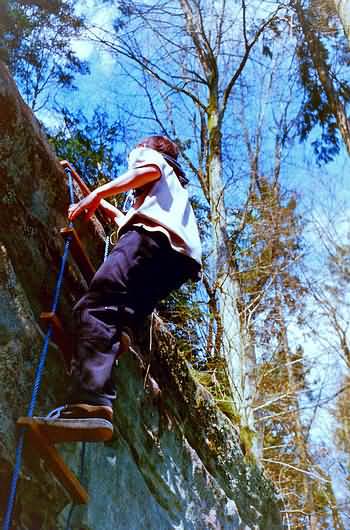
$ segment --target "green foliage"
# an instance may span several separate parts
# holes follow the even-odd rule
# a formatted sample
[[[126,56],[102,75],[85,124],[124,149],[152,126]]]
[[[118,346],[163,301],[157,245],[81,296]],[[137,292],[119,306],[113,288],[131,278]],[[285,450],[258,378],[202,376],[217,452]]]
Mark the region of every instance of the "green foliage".
[[[87,63],[79,59],[73,51],[72,46],[72,40],[80,35],[83,28],[83,20],[74,13],[74,1],[70,0],[40,1],[34,2],[7,0],[1,0],[0,15],[0,57],[7,63],[21,90],[22,95],[30,106],[35,110],[45,107],[53,96],[52,91],[61,88],[74,89],[73,81],[76,74],[85,74],[89,72]]]
[[[341,65],[349,65],[350,58],[349,53],[345,48],[341,53],[341,47],[345,45],[338,38],[336,51],[337,63],[337,69],[333,66],[334,58],[331,53],[334,42],[334,30],[332,34],[332,41],[329,40],[329,32],[315,23],[314,18],[314,8],[304,9],[299,6],[298,11],[301,24],[300,30],[297,35],[298,42],[296,50],[298,59],[300,82],[304,90],[304,100],[297,122],[297,126],[301,141],[309,137],[312,131],[316,132],[316,139],[311,141],[318,164],[331,162],[339,152],[341,143],[338,125],[336,116],[337,106],[342,105],[345,109],[350,101],[350,85],[348,81],[348,70],[347,66],[343,75]],[[318,126],[321,130],[320,137],[318,133]]]
[[[298,47],[297,52],[299,59],[300,78],[305,91],[305,98],[297,124],[301,141],[305,141],[315,127],[320,126],[321,130],[321,136],[313,141],[312,145],[318,161],[326,163],[331,161],[339,153],[340,145],[340,139],[336,121],[333,110],[323,89],[322,85],[315,72],[309,50],[305,42],[303,40]],[[327,54],[326,49],[322,45],[322,49],[326,60]]]
[[[103,183],[117,177],[120,165],[125,163],[125,126],[118,120],[110,124],[106,111],[95,109],[92,118],[88,119],[82,112],[74,113],[66,109],[62,109],[64,125],[58,132],[50,135],[50,141],[54,147],[58,157],[69,161],[74,164],[79,174],[84,177],[88,184],[92,186]]]

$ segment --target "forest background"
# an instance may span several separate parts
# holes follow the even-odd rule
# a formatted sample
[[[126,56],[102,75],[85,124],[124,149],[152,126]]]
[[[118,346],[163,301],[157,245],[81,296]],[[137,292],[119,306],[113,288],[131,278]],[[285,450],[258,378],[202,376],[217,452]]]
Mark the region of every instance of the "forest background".
[[[280,493],[285,529],[350,529],[350,354],[349,334],[350,272],[350,186],[346,178],[350,149],[350,126],[348,116],[350,96],[349,70],[350,2],[329,0],[247,1],[172,0],[168,1],[94,0],[75,2],[68,0],[0,0],[0,56],[8,65],[24,98],[43,125],[58,156],[70,160],[91,187],[115,177],[126,168],[127,154],[139,139],[150,134],[166,134],[178,142],[190,182],[190,191],[199,221],[204,250],[203,282],[186,286],[159,306],[158,311],[175,336],[198,381],[207,387],[222,410],[238,428],[246,458],[258,461]]]

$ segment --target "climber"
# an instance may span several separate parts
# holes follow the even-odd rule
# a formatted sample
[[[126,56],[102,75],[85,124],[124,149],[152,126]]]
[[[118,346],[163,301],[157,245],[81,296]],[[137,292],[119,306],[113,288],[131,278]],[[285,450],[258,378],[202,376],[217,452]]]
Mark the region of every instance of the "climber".
[[[116,392],[112,376],[113,365],[127,342],[131,340],[131,332],[139,321],[152,312],[157,302],[188,280],[198,280],[201,266],[201,248],[197,224],[185,187],[188,182],[182,169],[177,160],[179,150],[175,143],[163,136],[150,136],[141,141],[129,154],[127,171],[116,179],[97,188],[79,202],[69,207],[68,218],[72,221],[84,213],[84,220],[90,219],[98,207],[118,225],[118,241],[93,278],[87,292],[73,308],[76,330],[76,342],[72,365],[72,382],[66,405],[55,410],[45,418],[46,428],[76,430],[77,438],[85,441],[111,438],[113,431],[112,418],[113,412],[112,407]],[[103,199],[133,189],[134,203],[125,215]]]

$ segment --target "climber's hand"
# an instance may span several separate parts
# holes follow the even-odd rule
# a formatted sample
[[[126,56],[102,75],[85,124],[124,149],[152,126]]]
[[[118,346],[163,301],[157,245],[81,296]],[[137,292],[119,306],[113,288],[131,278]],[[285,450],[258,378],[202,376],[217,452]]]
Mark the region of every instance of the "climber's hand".
[[[73,222],[81,213],[85,213],[84,220],[85,221],[89,220],[95,212],[99,206],[101,201],[101,197],[94,191],[93,191],[83,199],[77,203],[70,205],[68,212],[68,219]]]

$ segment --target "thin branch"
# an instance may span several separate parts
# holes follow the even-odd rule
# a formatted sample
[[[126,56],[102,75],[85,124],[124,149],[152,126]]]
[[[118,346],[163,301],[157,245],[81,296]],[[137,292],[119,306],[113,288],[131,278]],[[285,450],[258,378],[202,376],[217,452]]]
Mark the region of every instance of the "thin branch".
[[[272,459],[262,458],[261,457],[261,461],[265,461],[266,462],[275,464],[289,468],[304,474],[316,480],[318,480],[327,483],[331,483],[331,481],[324,478],[311,472],[302,469],[292,465],[285,462],[277,461]]]
[[[205,111],[206,107],[195,94],[178,85],[172,83],[157,72],[157,66],[153,64],[142,55],[137,56],[135,52],[124,42],[123,47],[115,44],[99,36],[90,29],[88,29],[89,33],[94,36],[95,40],[96,40],[105,46],[131,60],[137,64],[143,69],[145,70],[152,76],[176,92],[182,93],[192,99],[194,103]]]
[[[265,22],[261,26],[256,33],[251,43],[247,42],[246,45],[245,52],[237,69],[228,84],[224,92],[223,99],[222,107],[220,113],[222,118],[224,115],[229,97],[234,86],[236,82],[243,70],[246,64],[250,54],[251,50],[263,32],[271,23],[275,19],[277,12],[282,8],[279,6],[270,18]]]

